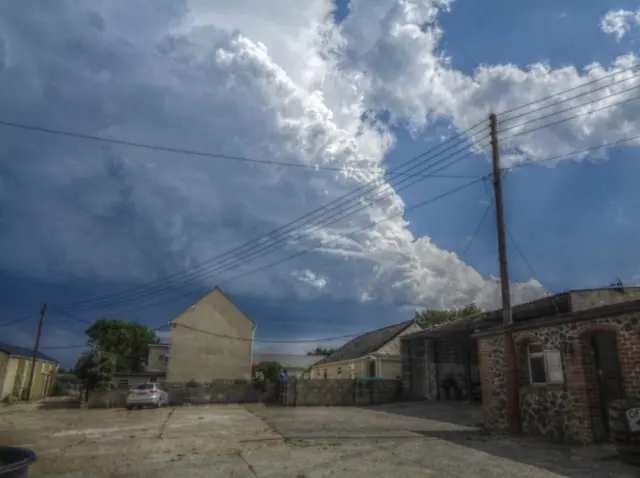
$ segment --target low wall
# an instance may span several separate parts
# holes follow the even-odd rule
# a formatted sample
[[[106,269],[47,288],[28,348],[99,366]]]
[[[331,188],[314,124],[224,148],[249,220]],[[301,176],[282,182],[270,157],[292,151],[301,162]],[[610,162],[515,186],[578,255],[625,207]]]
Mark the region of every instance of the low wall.
[[[221,403],[279,403],[286,406],[338,406],[380,404],[401,400],[401,382],[397,380],[381,380],[361,382],[348,379],[292,379],[284,383],[266,382],[263,390],[250,383],[237,383],[222,381],[206,384],[160,383],[161,387],[168,392],[170,405]],[[128,390],[124,389],[93,391],[87,403],[88,408],[125,408]]]
[[[182,405],[186,403],[197,404],[220,403],[259,403],[274,402],[278,401],[279,384],[267,382],[263,391],[250,383],[225,383],[225,381],[213,382],[215,383],[201,384],[169,383],[158,382],[163,389],[169,393],[169,405]],[[88,408],[125,408],[128,389],[113,389],[111,390],[100,390],[92,392],[87,403]]]
[[[382,380],[359,382],[355,380],[339,379],[304,379],[302,380],[291,380],[287,382],[282,404],[288,406],[338,406],[359,405],[380,404],[401,400],[401,382],[397,380]]]

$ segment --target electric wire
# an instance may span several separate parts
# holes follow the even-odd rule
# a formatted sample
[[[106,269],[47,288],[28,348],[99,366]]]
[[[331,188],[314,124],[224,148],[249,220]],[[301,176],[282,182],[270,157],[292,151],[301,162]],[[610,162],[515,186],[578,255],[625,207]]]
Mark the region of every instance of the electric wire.
[[[347,208],[325,218],[319,224],[311,224],[299,231],[293,230],[289,233],[296,233],[296,236],[284,237],[280,240],[264,244],[257,244],[242,252],[238,255],[229,257],[220,263],[215,263],[200,271],[189,274],[188,278],[180,278],[176,281],[146,291],[128,295],[117,300],[105,301],[77,306],[73,310],[87,310],[115,305],[154,296],[162,292],[175,289],[176,282],[183,281],[191,281],[198,278],[208,277],[214,274],[221,274],[247,262],[265,255],[298,240],[303,239],[321,227],[327,227],[336,223],[351,215],[368,208],[369,204],[365,203],[364,205],[355,204]],[[367,200],[376,202],[393,195],[421,181],[419,178],[395,189],[391,189],[381,196],[376,198],[384,191],[380,191]],[[439,171],[454,164],[474,153],[468,153],[454,160],[438,170]],[[424,169],[436,166],[450,157],[446,157]]]
[[[0,327],[5,327],[17,324],[25,321],[34,317],[35,315],[36,314],[33,314],[26,316],[16,319],[1,323],[0,322]]]
[[[506,118],[501,118],[501,123],[503,124],[522,117],[556,106],[578,98],[592,94],[598,91],[606,89],[618,84],[634,79],[640,78],[640,73],[630,76],[609,84],[606,84],[597,88],[583,92],[573,96],[565,98],[557,102],[542,106],[518,115]],[[634,86],[620,92],[616,92],[609,95],[604,96],[598,99],[603,99],[638,87]]]
[[[640,94],[638,96],[624,99],[624,100],[585,112],[550,123],[543,124],[531,129],[513,134],[506,137],[500,138],[503,140],[533,132],[550,126],[568,121],[587,114],[591,114],[605,109],[637,99],[640,99]],[[508,130],[536,121],[560,114],[564,112],[573,110],[602,100],[608,97],[623,93],[630,90],[639,88],[636,86],[614,94],[599,98],[580,105],[576,105],[566,109],[551,113],[540,118],[529,120],[507,128],[503,131]],[[207,275],[222,272],[238,265],[238,260],[248,260],[247,255],[243,258],[232,258],[231,263],[227,262],[223,262],[222,267],[226,267],[226,269],[210,271]],[[137,297],[134,295],[129,297],[125,302],[129,302],[144,297],[154,296],[157,292]],[[264,247],[254,252],[251,258],[255,258],[265,252]],[[91,308],[105,307],[104,303],[97,303]],[[388,195],[396,193],[403,189],[401,188],[394,192],[393,189]],[[368,208],[367,204],[358,210]],[[418,180],[409,185],[415,184]],[[301,239],[300,237],[293,240]],[[358,211],[353,211],[352,214]],[[118,304],[123,302],[117,302]]]
[[[441,294],[442,297],[445,297],[451,283],[453,279],[457,274],[466,256],[471,248],[485,221],[488,214],[492,207],[493,203],[494,202],[490,201],[480,219],[467,245],[462,253],[459,257],[460,261],[454,269],[447,282]]]
[[[371,183],[367,183],[353,191],[301,217],[249,242],[218,255],[199,264],[189,271],[181,271],[170,275],[146,285],[125,291],[100,297],[72,303],[69,307],[75,308],[82,305],[90,304],[101,303],[105,300],[113,299],[117,297],[129,297],[145,290],[151,290],[155,288],[157,283],[179,281],[184,277],[188,277],[194,274],[198,274],[199,269],[207,270],[211,264],[226,258],[233,257],[245,252],[247,252],[242,250],[249,247],[250,249],[265,246],[260,242],[265,239],[272,240],[284,234],[285,236],[301,226],[309,224],[309,218],[320,213],[322,214],[312,220],[317,220],[327,213],[335,210],[351,202],[360,200],[362,196],[376,190],[379,186],[378,184],[361,194],[341,205],[341,200],[345,199],[367,187]],[[441,154],[449,150],[449,147],[438,154]],[[457,146],[463,142],[458,142],[453,146]],[[407,165],[414,161],[418,156],[408,163]],[[327,208],[332,205],[335,207]],[[448,159],[450,156],[443,159]]]
[[[502,169],[504,171],[510,171],[519,169],[550,161],[564,159],[574,156],[612,147],[619,146],[634,141],[640,141],[640,135],[636,135],[636,136],[624,138],[614,141],[592,146],[584,149],[553,156],[538,160],[532,160]]]
[[[511,109],[503,112],[501,114],[509,113],[528,106],[545,101],[551,98],[559,96],[566,93],[583,87],[589,84],[595,83],[614,76],[624,72],[632,69],[637,67],[633,67],[627,69],[618,71],[606,76],[577,86],[564,91],[553,94],[546,97]],[[600,87],[581,94],[561,101],[562,102],[587,94],[592,93],[599,90],[605,88],[603,87]],[[463,132],[450,140],[452,140],[465,134],[469,131],[467,129],[467,132]],[[626,78],[622,80],[612,84],[614,84],[631,79],[632,78]],[[527,115],[533,112],[527,112],[519,116]],[[481,123],[469,129],[477,128]],[[604,98],[600,98],[595,101],[599,101]],[[514,119],[516,117],[513,117],[506,120]],[[537,118],[536,121],[541,119],[543,118]],[[607,85],[605,87],[609,87],[612,85]],[[518,125],[514,126],[518,128]],[[552,104],[548,106],[553,106]],[[524,132],[520,134],[525,134]],[[104,139],[103,137],[99,139]],[[141,287],[146,287],[145,285]]]
[[[501,141],[533,132],[559,124],[584,116],[608,109],[635,100],[640,99],[640,94],[629,98],[594,109],[584,112],[552,122],[541,125],[525,131],[506,136],[501,136]],[[633,89],[640,89],[640,86],[634,86],[634,87],[626,90],[579,105],[573,106],[569,108],[551,113],[538,118],[533,119],[502,129],[500,133],[537,121],[551,117],[556,115],[592,104],[612,96],[620,94]]]
[[[509,109],[501,111],[498,115],[504,115],[548,100],[582,88],[616,76],[620,74],[640,68],[640,65],[633,65],[633,66],[622,69],[596,79],[588,81],[576,86],[550,95]]]
[[[375,226],[383,222],[405,214],[456,193],[484,180],[484,178],[480,178],[421,202],[413,205],[403,211],[393,215],[390,215],[361,227],[345,235],[336,237],[323,243],[320,247],[325,247],[330,244],[342,239],[347,238],[361,231]],[[244,278],[279,265],[307,254],[317,249],[317,247],[313,247],[304,249],[296,253],[286,257],[269,263],[244,273],[239,274],[231,278],[220,283],[224,285]],[[189,292],[166,298],[158,302],[140,306],[132,309],[128,308],[126,313],[131,313],[172,302],[186,297],[193,296],[194,292]]]

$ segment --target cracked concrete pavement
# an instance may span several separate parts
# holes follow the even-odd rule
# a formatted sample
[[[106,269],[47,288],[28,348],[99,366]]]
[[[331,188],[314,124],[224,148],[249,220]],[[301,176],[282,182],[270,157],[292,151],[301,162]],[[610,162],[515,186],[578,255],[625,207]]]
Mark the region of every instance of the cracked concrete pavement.
[[[607,449],[598,448],[578,449],[551,446],[523,438],[488,436],[475,427],[479,421],[479,409],[461,404],[414,403],[367,407],[319,407],[297,408],[266,407],[262,405],[210,405],[134,411],[118,410],[43,409],[25,404],[0,408],[0,443],[26,446],[36,451],[40,459],[30,469],[30,476],[87,477],[259,477],[429,477],[596,477],[639,478],[640,470],[618,463]]]

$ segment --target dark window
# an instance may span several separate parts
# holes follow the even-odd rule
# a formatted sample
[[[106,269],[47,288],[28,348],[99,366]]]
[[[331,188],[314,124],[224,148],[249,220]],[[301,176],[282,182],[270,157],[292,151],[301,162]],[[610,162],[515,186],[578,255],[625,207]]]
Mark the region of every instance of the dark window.
[[[369,376],[372,377],[376,376],[376,364],[373,360],[369,362]]]
[[[146,384],[141,384],[136,387],[137,390],[151,390],[155,388],[155,384],[151,383],[144,383]]]
[[[542,383],[546,383],[547,381],[544,356],[530,356],[529,360],[530,374],[530,379],[531,383],[535,384]]]

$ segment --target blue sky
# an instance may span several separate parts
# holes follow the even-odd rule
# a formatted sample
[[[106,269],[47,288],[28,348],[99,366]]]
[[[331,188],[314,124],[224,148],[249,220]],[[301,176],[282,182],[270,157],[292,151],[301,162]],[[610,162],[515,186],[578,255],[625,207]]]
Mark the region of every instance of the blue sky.
[[[0,103],[5,104],[0,120],[175,147],[291,162],[362,168],[394,168],[486,116],[604,76],[615,65],[633,65],[637,33],[632,24],[619,40],[600,25],[607,12],[639,8],[634,2],[540,2],[524,5],[501,1],[491,6],[456,0],[447,12],[442,2],[408,1],[415,10],[402,10],[395,1],[340,3],[332,25],[328,1],[306,0],[293,8],[284,1],[251,10],[229,0],[212,9],[204,1],[89,4],[78,10],[67,2],[36,7],[0,2]],[[29,346],[34,338],[37,312],[45,300],[49,305],[43,346],[83,345],[85,322],[104,315],[160,326],[217,283],[257,322],[260,340],[300,340],[347,335],[410,318],[416,308],[460,305],[473,301],[487,308],[497,303],[495,217],[491,209],[467,255],[462,256],[488,204],[487,185],[479,185],[357,233],[356,229],[468,182],[470,179],[430,178],[367,207],[334,227],[322,227],[274,252],[216,274],[191,274],[173,290],[154,290],[147,298],[87,309],[72,303],[146,286],[170,274],[178,274],[284,224],[372,180],[370,173],[313,171],[234,163],[104,144],[0,127],[0,324],[33,313],[34,318],[0,329],[0,340]],[[505,179],[505,209],[509,231],[534,269],[533,273],[510,242],[511,277],[516,300],[527,300],[549,291],[609,285],[618,278],[628,284],[640,282],[638,165],[635,145],[608,149],[606,155],[514,169]],[[592,120],[582,119],[506,145],[522,153],[506,159],[514,165],[613,141],[637,130],[638,105],[630,102]],[[487,156],[476,154],[446,169],[446,175],[481,176],[490,172]],[[227,279],[304,250],[313,251],[237,281]],[[47,350],[69,366],[81,348]],[[304,352],[318,343],[287,345],[285,352]],[[365,112],[376,112],[379,123],[360,123]],[[280,352],[284,346],[262,345],[263,350]],[[424,22],[422,34],[415,34],[416,18]],[[584,71],[584,67],[598,62],[600,70]]]

